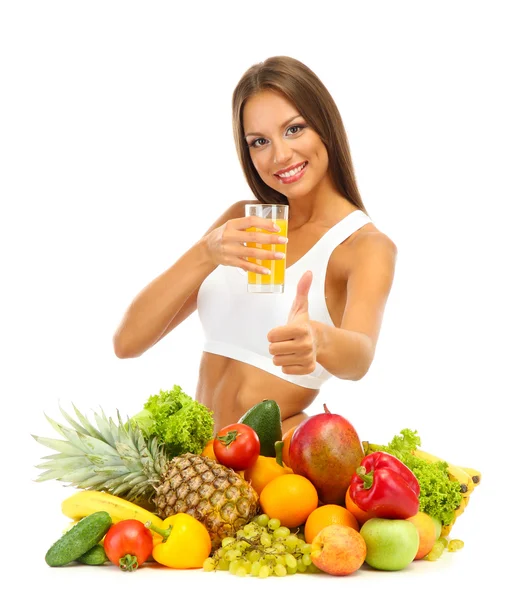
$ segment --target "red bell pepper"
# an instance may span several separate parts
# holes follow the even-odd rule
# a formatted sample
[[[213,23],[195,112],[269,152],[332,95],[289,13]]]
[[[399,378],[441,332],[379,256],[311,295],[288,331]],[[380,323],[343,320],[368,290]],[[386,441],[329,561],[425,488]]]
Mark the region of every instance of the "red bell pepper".
[[[371,517],[394,519],[406,519],[415,515],[419,509],[419,499],[420,489],[418,481],[413,472],[399,459],[386,452],[374,452],[364,458],[351,479],[349,492],[352,500],[359,508],[369,513]]]

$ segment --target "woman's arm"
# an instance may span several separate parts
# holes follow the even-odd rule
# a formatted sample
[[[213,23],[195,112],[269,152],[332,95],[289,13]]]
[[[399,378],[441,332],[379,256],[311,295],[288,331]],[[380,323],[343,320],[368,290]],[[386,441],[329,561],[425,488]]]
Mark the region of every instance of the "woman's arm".
[[[347,280],[347,298],[340,328],[334,327],[315,321],[311,321],[316,343],[316,361],[335,376],[342,379],[359,380],[367,373],[373,360],[386,304],[393,282],[397,251],[393,242],[386,236],[378,232],[371,232],[357,239],[353,264]]]
[[[317,362],[333,375],[341,379],[360,380],[368,371],[374,356],[375,347],[370,337],[365,334],[334,327],[320,322],[311,321],[317,343]]]
[[[192,247],[173,265],[144,288],[134,299],[126,311],[113,337],[114,352],[120,358],[133,358],[141,355],[181,322],[181,319],[173,321],[183,307],[183,317],[186,318],[196,309],[197,293],[202,281],[216,268],[209,260],[203,241],[201,239]]]

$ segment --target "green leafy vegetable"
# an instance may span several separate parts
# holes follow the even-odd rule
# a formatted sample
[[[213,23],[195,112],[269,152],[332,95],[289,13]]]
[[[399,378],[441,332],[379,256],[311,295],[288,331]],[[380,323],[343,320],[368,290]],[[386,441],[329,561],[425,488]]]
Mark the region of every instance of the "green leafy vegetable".
[[[159,394],[150,396],[144,405],[144,409],[129,420],[140,428],[146,438],[157,437],[158,441],[164,445],[168,457],[178,456],[187,452],[198,454],[202,452],[206,444],[213,436],[214,421],[212,411],[183,392],[179,385],[175,385],[169,392],[161,390]]]
[[[369,452],[378,451],[384,451],[395,456],[411,469],[417,478],[420,486],[420,494],[419,499],[420,505],[419,510],[439,519],[444,526],[452,523],[454,512],[460,504],[462,499],[460,491],[460,484],[449,479],[447,462],[441,461],[430,463],[425,460],[414,455],[413,451],[421,446],[421,441],[416,431],[409,429],[402,429],[399,435],[394,436],[390,443],[385,446],[373,444],[369,444]]]

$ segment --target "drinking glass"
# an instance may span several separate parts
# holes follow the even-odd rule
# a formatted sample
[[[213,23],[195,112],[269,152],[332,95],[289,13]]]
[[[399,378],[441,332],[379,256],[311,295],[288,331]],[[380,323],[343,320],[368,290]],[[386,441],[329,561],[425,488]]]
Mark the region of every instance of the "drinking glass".
[[[262,274],[248,271],[248,292],[261,293],[284,293],[284,287],[286,264],[286,258],[274,260],[270,259],[264,260],[248,257],[248,261],[255,263],[269,269],[270,274]],[[276,234],[287,238],[288,232],[288,206],[275,204],[246,204],[245,211],[246,216],[256,216],[275,221],[281,230]],[[282,252],[286,255],[286,244],[269,244],[247,243],[248,247],[268,250],[272,252]],[[246,231],[251,231],[267,233],[274,233],[254,226]]]

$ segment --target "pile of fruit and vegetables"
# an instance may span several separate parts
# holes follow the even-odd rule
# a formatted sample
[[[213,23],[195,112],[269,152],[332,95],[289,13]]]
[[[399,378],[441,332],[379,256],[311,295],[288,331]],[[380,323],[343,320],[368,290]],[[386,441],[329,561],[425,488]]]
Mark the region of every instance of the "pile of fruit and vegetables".
[[[282,435],[281,412],[276,400],[266,399],[256,404],[236,423],[231,423],[214,435],[213,413],[175,386],[150,397],[137,415],[123,420],[118,412],[116,420],[95,412],[91,421],[74,406],[74,418],[60,408],[67,425],[46,417],[62,439],[34,436],[35,440],[56,452],[44,458],[37,481],[59,480],[79,489],[62,502],[62,512],[72,521],[45,554],[47,565],[57,567],[73,563],[84,565],[114,565],[130,573],[152,561],[167,568],[229,571],[233,575],[264,578],[309,572],[348,576],[365,564],[376,570],[401,570],[419,560],[433,561],[464,546],[462,541],[448,536],[468,505],[470,495],[482,478],[477,470],[459,467],[422,450],[418,432],[405,428],[386,445],[362,441],[348,419],[328,411],[308,418]]]

